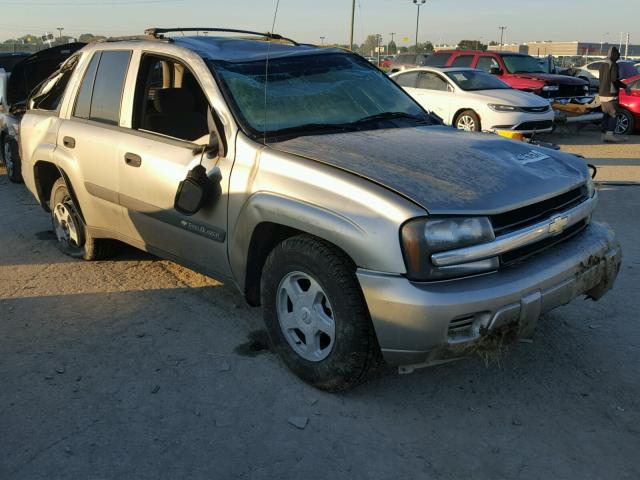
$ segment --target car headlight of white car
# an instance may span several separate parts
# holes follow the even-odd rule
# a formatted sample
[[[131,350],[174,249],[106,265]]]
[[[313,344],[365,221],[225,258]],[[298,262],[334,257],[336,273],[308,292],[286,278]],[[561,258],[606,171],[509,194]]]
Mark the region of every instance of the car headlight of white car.
[[[417,281],[424,281],[441,280],[489,272],[495,270],[500,266],[498,257],[456,265],[437,267],[431,261],[431,254],[489,242],[495,240],[494,230],[488,217],[455,217],[453,218],[421,218],[407,222],[401,229],[401,237],[408,278]]]
[[[509,105],[495,104],[488,104],[488,107],[497,112],[511,112],[520,111],[519,107]]]

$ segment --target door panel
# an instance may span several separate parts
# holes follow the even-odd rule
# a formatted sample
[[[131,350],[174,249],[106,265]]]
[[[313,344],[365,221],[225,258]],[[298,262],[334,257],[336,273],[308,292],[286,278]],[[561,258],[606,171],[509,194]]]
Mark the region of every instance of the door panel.
[[[222,158],[218,164],[222,174],[222,197],[215,205],[207,204],[195,215],[187,217],[177,212],[173,206],[179,183],[186,177],[188,171],[200,162],[200,155],[192,152],[193,145],[183,142],[166,139],[156,135],[132,131],[118,148],[118,166],[120,202],[124,209],[130,236],[137,241],[183,260],[187,264],[199,267],[203,271],[225,276],[230,276],[226,246],[227,204],[227,190],[231,161]],[[209,175],[218,159],[209,159],[205,157],[203,163]]]

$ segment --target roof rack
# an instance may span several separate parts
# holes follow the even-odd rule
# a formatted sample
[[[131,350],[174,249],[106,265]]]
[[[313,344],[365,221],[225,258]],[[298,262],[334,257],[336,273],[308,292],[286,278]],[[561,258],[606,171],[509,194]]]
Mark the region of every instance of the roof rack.
[[[283,40],[291,43],[296,46],[301,45],[296,41],[278,34],[266,32],[258,32],[246,30],[223,28],[209,28],[211,27],[197,28],[193,27],[183,28],[177,27],[179,28],[150,28],[145,30],[144,34],[157,39],[165,39],[163,34],[171,32],[197,32],[201,31],[214,32],[219,32],[236,33],[260,36],[273,40]]]
[[[149,35],[135,35],[131,36],[126,36],[110,37],[103,39],[96,40],[89,43],[104,43],[126,41],[159,41],[170,42],[172,39],[166,39],[161,37],[157,37]]]

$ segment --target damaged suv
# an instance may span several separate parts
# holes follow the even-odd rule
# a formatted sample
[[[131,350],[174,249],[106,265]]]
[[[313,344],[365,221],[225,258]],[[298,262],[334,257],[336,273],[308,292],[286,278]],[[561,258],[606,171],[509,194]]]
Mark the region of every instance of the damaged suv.
[[[466,134],[441,125],[380,71],[358,56],[338,49],[302,45],[275,35],[233,31],[244,36],[172,36],[170,30],[150,29],[144,37],[90,44],[66,61],[32,96],[20,128],[24,182],[50,216],[62,251],[85,260],[104,258],[113,250],[113,238],[236,285],[252,305],[262,305],[266,326],[275,350],[297,375],[321,389],[340,390],[355,386],[382,362],[410,369],[460,357],[482,346],[494,336],[530,335],[541,315],[583,294],[596,300],[611,288],[620,267],[621,251],[610,228],[591,220],[598,196],[582,158],[482,134]]]

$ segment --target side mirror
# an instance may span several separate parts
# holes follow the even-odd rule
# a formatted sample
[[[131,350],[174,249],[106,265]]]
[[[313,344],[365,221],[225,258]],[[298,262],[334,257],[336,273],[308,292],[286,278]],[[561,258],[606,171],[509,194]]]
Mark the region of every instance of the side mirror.
[[[490,68],[490,73],[493,75],[498,75],[498,76],[503,74],[502,68],[496,67],[495,66]]]
[[[174,201],[174,208],[183,215],[189,216],[193,215],[203,208],[206,204],[215,205],[221,196],[221,184],[222,176],[219,168],[216,166],[210,176],[208,176],[205,169],[202,165],[198,165],[189,171],[186,178],[179,185]]]

